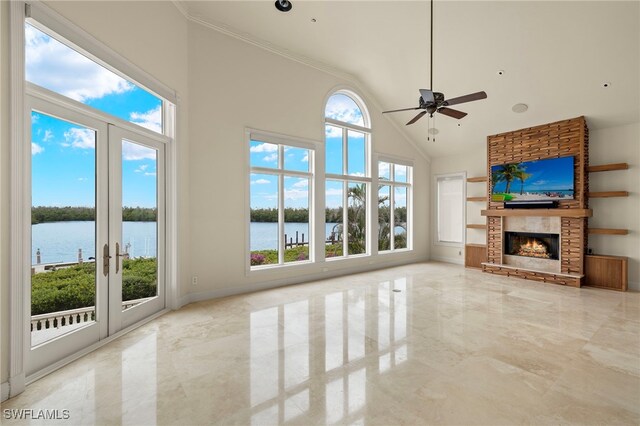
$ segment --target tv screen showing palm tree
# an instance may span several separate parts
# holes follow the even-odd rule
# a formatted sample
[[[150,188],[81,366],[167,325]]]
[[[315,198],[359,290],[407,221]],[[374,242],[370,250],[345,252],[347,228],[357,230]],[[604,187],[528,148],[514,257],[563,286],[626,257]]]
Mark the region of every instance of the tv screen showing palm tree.
[[[574,199],[574,157],[555,158],[491,166],[491,191],[492,201],[522,201],[545,200],[569,200]]]

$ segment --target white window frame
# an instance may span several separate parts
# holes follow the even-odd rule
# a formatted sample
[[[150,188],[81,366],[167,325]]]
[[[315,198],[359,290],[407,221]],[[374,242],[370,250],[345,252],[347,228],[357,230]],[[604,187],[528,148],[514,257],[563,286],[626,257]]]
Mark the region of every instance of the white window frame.
[[[378,251],[379,254],[384,254],[413,251],[413,171],[414,167],[413,162],[382,155],[378,155],[376,163],[379,171],[379,164],[382,162],[390,164],[389,174],[390,172],[390,180],[382,180],[378,173],[377,178],[376,200],[378,199],[379,189],[380,186],[390,186],[390,191],[389,200],[391,212],[390,217],[390,231],[391,235],[390,242],[392,248],[395,244],[395,216],[394,212],[395,206],[395,193],[394,188],[401,187],[407,188],[407,197],[406,201],[407,217],[407,247],[398,249],[394,248],[388,250]],[[407,182],[395,181],[395,165],[407,166]],[[379,223],[379,217],[377,217],[376,223]]]
[[[163,130],[164,136],[89,107],[66,98],[63,103],[72,108],[80,108],[90,115],[105,117],[117,121],[125,127],[164,140],[166,144],[166,308],[148,319],[158,316],[170,309],[180,308],[178,287],[177,218],[176,112],[179,102],[175,92],[76,25],[41,2],[12,1],[9,6],[10,16],[10,93],[11,183],[10,286],[9,340],[9,396],[13,397],[23,392],[27,384],[50,372],[115,339],[146,320],[119,332],[30,376],[26,377],[26,357],[30,350],[30,286],[23,285],[30,275],[31,262],[30,231],[31,192],[30,175],[31,149],[30,144],[25,143],[25,137],[29,135],[30,113],[26,107],[26,92],[57,103],[62,100],[60,95],[25,81],[25,39],[24,28],[28,18],[32,18],[58,35],[57,39],[86,55],[99,64],[163,99]]]
[[[457,173],[440,174],[434,175],[433,191],[435,200],[433,213],[434,221],[433,245],[456,247],[464,247],[466,240],[466,172],[455,172]],[[439,237],[439,205],[440,201],[439,194],[439,181],[447,180],[450,179],[460,179],[462,184],[461,209],[462,212],[461,229],[462,240],[459,242],[441,241]]]
[[[245,134],[247,172],[246,177],[246,218],[245,267],[247,274],[262,271],[308,265],[316,262],[317,255],[316,250],[316,245],[315,195],[315,157],[317,146],[316,142],[275,133],[250,129],[246,129]],[[252,266],[250,262],[251,252],[251,189],[250,178],[252,173],[267,174],[278,177],[278,264],[272,264]],[[309,179],[308,195],[309,225],[309,257],[306,261],[284,262],[285,247],[286,243],[284,236],[284,211],[285,207],[284,198],[284,177],[296,177]],[[275,168],[254,166],[250,165],[250,151],[251,141],[256,141],[278,145],[278,166]],[[285,147],[300,148],[309,150],[309,172],[304,172],[284,169],[284,153]]]
[[[326,158],[326,125],[342,128],[342,150],[343,172],[348,172],[348,131],[352,130],[364,134],[365,142],[365,176],[358,176],[343,174],[326,173],[326,159],[323,165],[325,172],[325,184],[324,189],[326,206],[326,181],[338,181],[342,183],[343,227],[343,256],[326,258],[326,250],[322,254],[326,261],[338,261],[353,258],[371,256],[374,247],[372,243],[374,233],[371,228],[372,208],[372,186],[373,181],[372,177],[371,132],[369,113],[363,100],[353,91],[346,89],[339,89],[331,92],[325,99],[324,108],[331,97],[338,94],[347,96],[354,101],[361,111],[365,127],[337,120],[324,116],[324,126],[325,158]],[[366,208],[365,212],[366,228],[366,249],[365,253],[349,255],[348,250],[348,235],[346,231],[346,225],[348,221],[348,186],[350,182],[364,184],[366,193]],[[326,219],[323,215],[323,224]]]

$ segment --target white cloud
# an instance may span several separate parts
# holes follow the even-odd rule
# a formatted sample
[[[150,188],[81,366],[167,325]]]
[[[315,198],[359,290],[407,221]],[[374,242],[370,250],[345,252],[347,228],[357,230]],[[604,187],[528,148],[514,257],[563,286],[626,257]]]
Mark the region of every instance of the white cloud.
[[[349,175],[359,177],[364,177],[365,175],[364,173],[360,172],[356,172],[352,173],[349,173]]]
[[[337,127],[333,126],[326,126],[325,135],[326,138],[341,138],[342,136],[342,128]]]
[[[156,172],[145,172],[144,175],[147,176],[155,176],[157,175]]]
[[[31,147],[31,151],[32,155],[36,155],[43,152],[44,150],[45,149],[41,146],[37,144],[32,142]]]
[[[293,184],[292,187],[297,188],[303,188],[308,187],[309,181],[308,183],[308,179],[302,179],[304,180],[300,180]]]
[[[310,154],[306,153],[301,160],[301,162],[308,162],[309,160],[309,155]]]
[[[278,148],[278,146],[273,144],[263,143],[250,147],[250,152],[255,153],[272,152],[276,152]]]
[[[81,182],[83,181],[87,181],[87,178],[81,177],[77,179],[77,180]]]
[[[156,161],[156,151],[152,149],[134,143],[128,142],[124,142],[122,148],[123,159],[129,161],[148,159]]]
[[[268,155],[263,158],[263,161],[268,162],[273,162],[277,161],[278,157],[277,153],[273,153]]]
[[[54,135],[53,136],[53,131],[49,130],[45,130],[45,135],[44,133],[43,141],[46,142],[52,139]]]
[[[93,99],[98,99],[111,94],[119,94],[132,90],[135,86],[112,72],[106,69],[84,56],[48,36],[30,25],[25,26],[26,47],[26,79],[32,82],[81,102]]]
[[[379,177],[383,177],[388,178],[389,176],[390,168],[390,164],[385,162],[379,162],[378,165],[379,163],[378,169],[379,169],[378,173]]]
[[[306,190],[294,189],[286,189],[285,192],[285,199],[288,200],[295,200],[304,199],[308,198],[308,191]]]
[[[356,103],[348,96],[341,94],[336,94],[331,97],[327,103],[325,110],[325,116],[337,120],[348,123],[364,126],[362,114]]]
[[[134,123],[151,130],[162,134],[162,109],[159,104],[157,107],[153,109],[143,113],[137,112],[132,112],[130,115],[130,120]]]
[[[272,183],[269,180],[265,179],[258,179],[250,182],[252,183],[250,184],[256,184],[260,185]]]
[[[62,143],[61,145],[66,147],[70,146],[75,148],[84,149],[95,149],[95,133],[93,130],[84,128],[70,128],[64,135],[66,143]]]

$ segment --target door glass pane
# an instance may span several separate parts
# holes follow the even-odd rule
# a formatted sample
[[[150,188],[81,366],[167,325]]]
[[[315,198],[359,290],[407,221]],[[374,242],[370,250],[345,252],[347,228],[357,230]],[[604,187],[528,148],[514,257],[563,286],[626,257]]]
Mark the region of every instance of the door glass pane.
[[[390,180],[390,174],[391,164],[386,162],[379,162],[378,165],[378,174],[379,180]]]
[[[112,115],[159,133],[163,133],[162,108],[162,100],[139,86],[123,78],[80,53],[31,25],[25,23],[25,74],[28,81]]]
[[[122,261],[122,291],[123,311],[157,296],[157,271],[158,267],[157,254],[157,208],[158,202],[157,195],[158,191],[157,178],[157,150],[126,140],[122,140],[122,234],[120,252],[123,256]]]
[[[407,233],[408,229],[407,216],[407,187],[395,187],[394,191],[394,249],[407,248]]]
[[[394,169],[395,171],[394,176],[394,180],[398,182],[407,182],[408,176],[408,166],[395,164]]]
[[[366,184],[362,183],[349,182],[348,189],[348,221],[347,225],[348,255],[366,253]]]
[[[309,216],[309,178],[301,178],[284,176],[284,216],[285,248],[284,261],[289,262],[304,261],[309,260],[310,235]]]
[[[343,149],[342,128],[334,126],[326,125],[325,131],[326,155],[326,173],[333,174],[343,174]]]
[[[31,112],[32,187],[31,296],[31,345],[35,346],[66,333],[95,322],[96,266],[96,134],[94,130],[37,112]]]
[[[326,235],[325,254],[327,258],[332,257],[343,256],[343,183],[340,181],[335,181],[327,180],[326,185],[326,212],[325,210]]]
[[[278,176],[274,175],[252,173],[250,176],[250,212],[251,216],[250,231],[250,258],[251,266],[258,266],[268,264],[278,264],[279,233],[278,228]]]
[[[391,233],[390,229],[391,225],[390,206],[390,187],[387,185],[380,185],[378,195],[378,250],[381,251],[391,250]]]

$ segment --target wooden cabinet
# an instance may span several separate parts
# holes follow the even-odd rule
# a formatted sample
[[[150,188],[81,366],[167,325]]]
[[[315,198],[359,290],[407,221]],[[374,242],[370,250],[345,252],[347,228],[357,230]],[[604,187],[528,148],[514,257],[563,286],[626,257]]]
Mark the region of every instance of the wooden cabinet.
[[[628,281],[628,262],[627,257],[602,255],[585,255],[585,284],[588,286],[623,291],[627,291]]]
[[[468,267],[482,269],[482,263],[487,261],[486,250],[486,245],[480,244],[465,244],[465,267]]]

